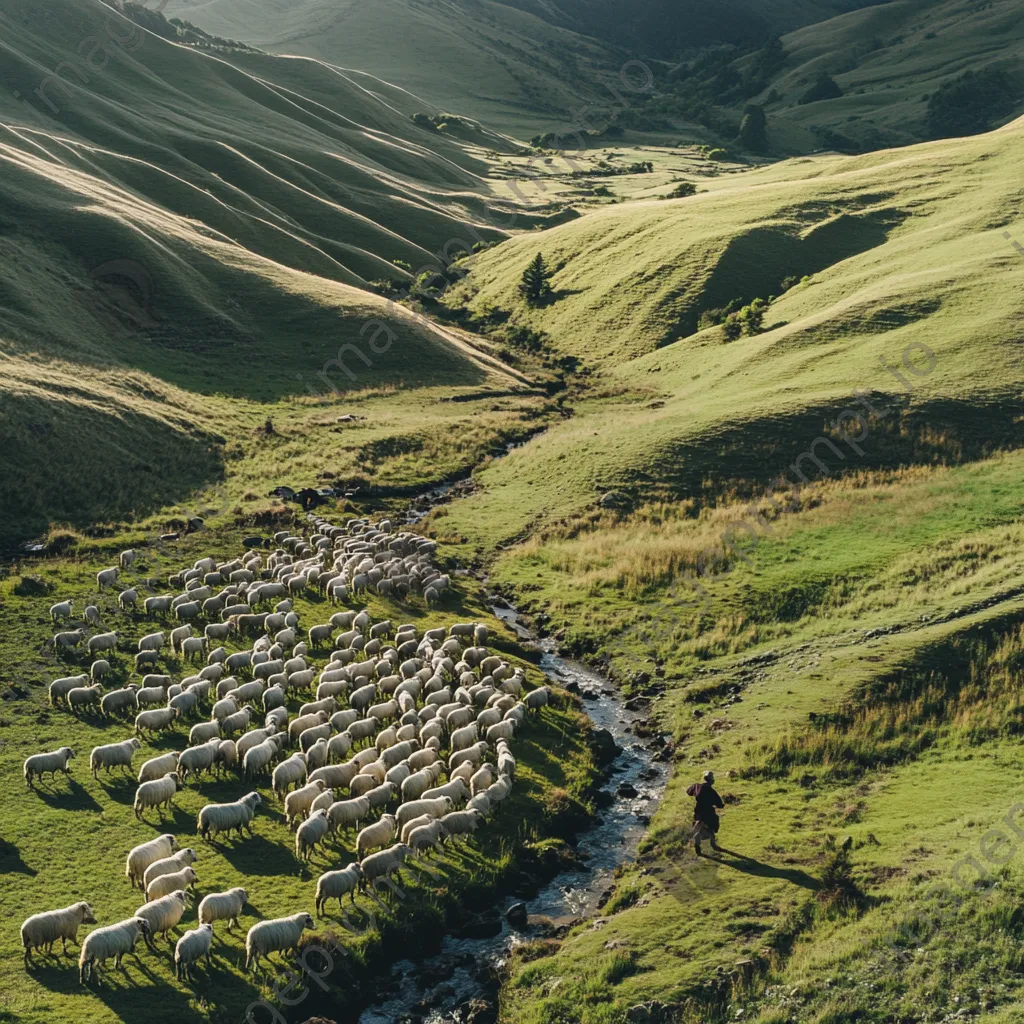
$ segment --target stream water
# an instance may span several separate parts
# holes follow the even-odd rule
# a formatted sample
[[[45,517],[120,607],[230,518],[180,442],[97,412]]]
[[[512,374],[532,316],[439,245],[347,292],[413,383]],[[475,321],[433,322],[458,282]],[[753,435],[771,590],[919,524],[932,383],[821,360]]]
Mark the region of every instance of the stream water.
[[[617,691],[604,678],[579,663],[560,657],[549,640],[538,641],[518,622],[515,610],[496,606],[492,610],[518,633],[525,644],[540,650],[540,667],[552,682],[562,687],[575,683],[594,727],[608,730],[622,750],[610,768],[608,788],[613,801],[599,812],[597,822],[576,837],[576,852],[583,867],[559,875],[525,903],[531,919],[543,917],[559,926],[594,914],[603,893],[609,888],[615,868],[632,857],[667,783],[669,769],[632,735],[633,724],[643,715],[624,710]],[[457,1008],[485,993],[488,975],[502,964],[516,944],[532,937],[530,922],[520,931],[509,926],[504,913],[520,899],[509,896],[500,907],[502,932],[486,939],[445,938],[439,952],[418,962],[407,960],[394,964],[388,998],[364,1010],[359,1024],[392,1024],[409,1018],[428,1024],[444,1024],[460,1020]],[[618,795],[620,788],[631,795]]]

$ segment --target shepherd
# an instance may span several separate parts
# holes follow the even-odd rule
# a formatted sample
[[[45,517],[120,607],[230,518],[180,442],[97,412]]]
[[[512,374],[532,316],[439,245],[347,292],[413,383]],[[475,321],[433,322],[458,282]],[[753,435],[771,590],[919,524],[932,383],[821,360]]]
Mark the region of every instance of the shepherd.
[[[694,814],[694,826],[691,836],[693,840],[696,855],[701,857],[701,841],[710,837],[711,849],[720,850],[715,838],[720,825],[717,809],[725,807],[721,797],[713,787],[714,773],[709,769],[703,773],[702,782],[691,784],[685,793],[695,799]]]

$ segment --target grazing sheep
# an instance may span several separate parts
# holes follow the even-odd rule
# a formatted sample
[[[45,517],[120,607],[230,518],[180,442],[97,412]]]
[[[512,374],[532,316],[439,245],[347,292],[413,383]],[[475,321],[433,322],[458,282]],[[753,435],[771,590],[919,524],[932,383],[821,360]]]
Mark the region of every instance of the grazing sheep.
[[[272,787],[275,794],[283,801],[285,794],[292,785],[307,778],[307,767],[304,753],[296,753],[275,768],[272,777]]]
[[[247,901],[247,891],[243,888],[237,887],[225,892],[211,893],[204,897],[198,908],[198,919],[201,924],[208,924],[212,927],[213,923],[219,920],[228,920],[227,928],[230,932],[233,925],[238,925],[240,915]]]
[[[86,636],[86,630],[80,628],[75,630],[62,632],[55,634],[54,639],[54,644],[55,648],[66,648],[75,647],[82,643]]]
[[[118,568],[114,567],[99,571],[96,575],[98,589],[103,590],[108,586],[112,586],[116,581],[119,572]]]
[[[357,827],[360,821],[369,816],[371,808],[368,800],[364,796],[346,800],[336,801],[328,808],[328,817],[333,828],[339,830],[350,827]]]
[[[67,745],[56,751],[31,755],[24,762],[24,775],[27,785],[31,788],[33,775],[38,775],[41,781],[44,774],[49,772],[52,779],[57,771],[61,771],[68,776],[72,773],[68,763],[75,755],[73,749]]]
[[[222,804],[209,804],[202,808],[198,818],[197,831],[203,838],[208,839],[220,832],[225,832],[235,828],[242,837],[244,828],[250,835],[254,835],[251,824],[256,808],[261,802],[261,797],[255,791],[234,802]]]
[[[460,835],[472,834],[483,820],[483,814],[478,810],[467,810],[463,811],[454,811],[442,816],[439,820],[446,836],[456,837]]]
[[[304,929],[315,927],[315,922],[310,914],[303,912],[290,917],[267,920],[257,923],[247,932],[245,971],[256,967],[260,958],[274,951],[296,951]]]
[[[401,827],[414,818],[426,814],[436,818],[454,810],[453,801],[447,796],[434,799],[421,799],[404,803],[399,806],[395,815],[397,824]]]
[[[443,819],[434,819],[429,822],[411,830],[406,844],[416,853],[422,853],[429,849],[437,849],[444,832]]]
[[[26,919],[21,926],[21,939],[24,949],[24,958],[26,966],[30,965],[32,950],[44,948],[48,954],[57,939],[61,940],[63,954],[67,953],[66,941],[77,942],[77,932],[81,924],[96,922],[92,909],[87,902],[82,901],[61,909],[37,913]]]
[[[111,671],[111,666],[108,660],[102,659],[97,659],[91,664],[89,676],[93,683],[98,682],[105,675]]]
[[[178,851],[169,857],[159,859],[153,862],[147,867],[143,876],[143,888],[147,889],[150,883],[156,878],[164,875],[178,872],[183,868],[194,864],[198,858],[196,851],[190,847]]]
[[[50,683],[48,692],[51,705],[56,705],[62,700],[66,700],[68,694],[71,690],[88,685],[90,677],[86,673],[74,676],[59,678]]]
[[[401,876],[399,869],[411,853],[410,848],[402,842],[389,848],[370,855],[359,862],[361,875],[359,885],[361,891],[365,891],[368,886],[375,887],[374,883],[380,878],[388,879],[393,875]]]
[[[178,760],[177,752],[172,751],[149,760],[142,765],[138,777],[138,782],[141,783],[165,777],[168,773],[176,771]]]
[[[327,739],[323,735],[305,750],[308,770],[312,771],[324,766],[328,763],[329,755],[329,749]],[[329,729],[329,725],[320,728]],[[313,731],[307,729],[307,733]]]
[[[133,917],[116,924],[96,929],[87,935],[82,945],[79,959],[80,981],[83,985],[93,975],[97,963],[101,965],[111,957],[115,957],[115,967],[120,968],[123,955],[127,953],[133,953],[139,936],[148,937],[150,928],[149,922],[145,918]]]
[[[306,729],[301,732],[299,736],[299,745],[302,752],[308,754],[309,750],[319,741],[322,740],[326,743],[331,734],[331,729],[329,724],[325,722],[321,725]]]
[[[190,886],[193,890],[198,879],[195,870],[190,866],[185,866],[178,871],[161,875],[153,879],[145,888],[147,900],[152,901],[160,899],[178,890],[187,890]]]
[[[167,698],[167,691],[165,685],[143,685],[141,688],[136,691],[136,706],[141,709],[146,707],[162,705]],[[147,679],[154,678],[151,676],[146,676],[143,681],[145,684]]]
[[[497,779],[497,771],[494,764],[486,763],[473,774],[469,782],[471,795],[476,795],[486,790]]]
[[[133,608],[137,604],[138,596],[137,590],[132,587],[121,592],[118,596],[118,602],[119,608],[123,611]]]
[[[160,935],[166,935],[178,924],[183,916],[188,904],[188,897],[184,889],[176,889],[157,898],[151,899],[136,912],[136,916],[144,918],[150,923],[150,937],[154,938]]]
[[[190,746],[178,756],[177,768],[180,779],[184,782],[190,773],[198,776],[213,766],[217,759],[220,741],[215,737],[197,746]]]
[[[296,857],[301,860],[308,859],[317,845],[323,840],[330,828],[330,823],[326,809],[322,808],[310,813],[309,817],[299,825],[296,834]]]
[[[301,715],[289,723],[288,729],[289,741],[294,744],[303,732],[308,729],[323,725],[328,722],[329,717],[326,711],[320,711],[309,714]]]
[[[216,720],[206,722],[202,722],[192,727],[189,734],[189,745],[194,746],[208,742],[212,738],[219,738],[221,735],[221,723]]]
[[[511,790],[512,786],[511,780],[508,777],[504,776],[489,787],[485,792],[492,807],[502,802],[507,797]]]
[[[191,690],[173,695],[168,702],[168,707],[175,709],[178,713],[178,717],[190,716],[197,710],[199,701],[199,694],[194,691]]]
[[[136,557],[136,553],[134,549],[127,549],[119,553],[119,567],[122,569],[129,569],[134,562]]]
[[[330,899],[338,899],[340,909],[342,903],[342,899],[345,894],[349,894],[353,906],[355,902],[355,893],[359,883],[361,874],[358,863],[353,863],[343,869],[324,873],[318,878],[315,899],[315,908],[317,916],[321,916],[326,903]]]
[[[193,627],[189,624],[185,624],[170,631],[170,639],[172,652],[177,652],[181,641],[193,635]]]
[[[356,857],[360,860],[368,853],[385,846],[395,837],[397,830],[396,820],[391,814],[385,814],[376,822],[362,829],[357,836],[356,847]]]
[[[244,732],[249,726],[253,713],[251,708],[246,707],[233,714],[227,716],[221,720],[220,725],[222,735],[229,737],[233,736],[235,732]]]
[[[326,784],[321,780],[315,780],[287,794],[284,801],[286,824],[291,825],[294,819],[305,816],[308,812],[313,800],[327,788]]]
[[[465,810],[478,810],[484,815],[488,814],[491,808],[491,802],[486,793],[479,793],[468,801]]]
[[[87,648],[90,654],[104,650],[111,650],[116,648],[117,640],[117,632],[107,632],[94,635],[88,639]]]
[[[73,609],[73,600],[69,600],[62,602],[56,603],[50,607],[49,612],[52,621],[57,622],[70,617]]]
[[[217,756],[215,763],[223,765],[225,768],[229,768],[237,764],[237,751],[234,740],[224,739],[219,742],[217,752]]]
[[[172,725],[181,712],[176,708],[165,707],[140,712],[135,718],[135,733],[141,733],[145,731],[156,731],[168,728]]]
[[[181,653],[183,658],[192,660],[201,656],[204,651],[206,644],[206,639],[202,636],[197,637],[189,637],[183,638],[180,647]]]
[[[147,615],[166,614],[171,608],[173,595],[157,595],[146,598],[144,602],[144,610]]]
[[[143,881],[146,869],[156,861],[169,857],[177,848],[177,842],[174,836],[170,834],[165,834],[134,847],[127,856],[125,873],[134,889],[137,882],[144,889]]]
[[[102,686],[98,684],[93,684],[88,686],[72,688],[67,695],[67,703],[70,710],[75,711],[82,708],[99,704],[102,696]]]
[[[202,924],[197,928],[186,931],[177,941],[174,952],[175,974],[176,979],[191,980],[191,972],[192,966],[205,956],[208,970],[211,962],[210,958],[213,933],[213,924]]]
[[[109,775],[111,767],[118,766],[130,769],[134,752],[140,748],[141,744],[137,738],[133,737],[119,743],[103,745],[93,748],[90,755],[90,767],[94,778],[98,778],[98,771],[102,766]]]
[[[455,778],[442,786],[427,790],[423,795],[422,799],[435,799],[441,797],[449,797],[455,806],[462,805],[472,794],[462,778]]]
[[[161,778],[143,782],[137,789],[133,807],[136,818],[141,820],[144,811],[150,807],[155,807],[159,809],[165,806],[169,809],[180,784],[176,771],[171,771]]]

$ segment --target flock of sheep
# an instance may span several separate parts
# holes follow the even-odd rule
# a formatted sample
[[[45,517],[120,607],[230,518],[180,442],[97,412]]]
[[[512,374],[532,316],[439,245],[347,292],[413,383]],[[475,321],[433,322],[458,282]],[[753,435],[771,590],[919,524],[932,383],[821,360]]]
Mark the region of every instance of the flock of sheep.
[[[206,556],[168,580],[180,593],[146,598],[141,605],[149,616],[171,616],[182,625],[141,637],[135,665],[142,682],[104,692],[102,681],[111,663],[98,655],[116,649],[117,633],[79,630],[55,634],[57,649],[85,645],[93,659],[88,673],[53,680],[49,700],[75,714],[89,709],[106,717],[134,715],[134,734],[121,742],[96,746],[90,754],[90,771],[130,770],[142,736],[173,728],[193,718],[186,750],[166,752],[141,764],[134,804],[136,817],[170,806],[179,788],[210,770],[232,773],[249,791],[230,803],[206,804],[198,816],[197,833],[208,841],[220,834],[253,835],[253,820],[263,801],[255,785],[268,777],[289,826],[296,826],[295,857],[304,863],[329,834],[355,830],[355,862],[319,876],[313,901],[318,918],[329,900],[350,897],[398,874],[407,858],[425,856],[450,838],[471,834],[510,793],[516,769],[510,741],[530,711],[548,703],[548,688],[525,690],[523,673],[487,650],[487,628],[473,622],[419,632],[414,626],[372,621],[366,610],[342,610],[301,634],[291,598],[310,587],[338,603],[371,588],[384,595],[421,594],[433,604],[450,583],[433,565],[434,543],[383,523],[353,520],[341,528],[313,515],[311,537],[275,533],[276,549],[266,559],[253,549],[227,564]],[[90,931],[82,943],[78,966],[83,984],[109,958],[119,965],[141,937],[148,945],[180,924],[197,883],[197,853],[166,834],[138,845],[127,854],[126,877],[143,891],[145,904],[129,919]],[[176,976],[188,978],[193,967],[210,953],[215,921],[237,925],[248,894],[240,887],[206,895],[198,905],[198,926],[179,937],[174,954]],[[80,925],[96,923],[89,903],[29,916],[20,929],[26,965],[35,951],[76,940]],[[294,951],[315,918],[304,912],[254,925],[246,934],[246,970],[272,951]],[[69,770],[72,748],[30,755],[23,765],[26,782]],[[177,682],[151,670],[167,645],[186,660],[206,657],[206,665]],[[137,556],[125,550],[118,566],[97,573],[99,588],[113,586]],[[118,594],[120,609],[138,609],[140,596],[134,587]],[[71,600],[49,609],[54,623],[72,616]],[[331,651],[322,669],[312,668],[313,651]],[[222,643],[244,639],[251,645],[231,654]],[[99,626],[99,611],[89,605],[84,619]],[[308,695],[295,714],[288,709]]]

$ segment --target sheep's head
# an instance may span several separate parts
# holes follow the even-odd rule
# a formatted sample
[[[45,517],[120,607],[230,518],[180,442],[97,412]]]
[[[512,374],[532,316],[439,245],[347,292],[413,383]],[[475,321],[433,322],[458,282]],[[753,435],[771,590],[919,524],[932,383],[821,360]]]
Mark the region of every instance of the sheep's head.
[[[324,779],[315,779],[313,784],[321,793],[327,788]]]
[[[151,933],[151,926],[149,921],[145,918],[136,916],[134,920],[139,931],[144,937],[148,938]]]
[[[137,737],[133,737],[128,741],[130,746],[134,749],[141,749],[141,741]]]
[[[304,913],[301,915],[301,920],[303,928],[312,928],[316,926],[313,918],[309,913]]]
[[[61,752],[65,757],[67,759],[75,758],[75,754],[72,748],[66,746],[61,748]]]
[[[83,901],[76,906],[82,923],[96,923],[96,919],[93,911],[91,907],[88,903]]]
[[[183,869],[183,876],[186,880],[188,884],[192,884],[194,885],[197,880],[197,875],[193,868],[189,866]]]
[[[170,834],[165,834],[158,838],[168,843],[172,852],[178,849],[178,844],[176,838]]]

